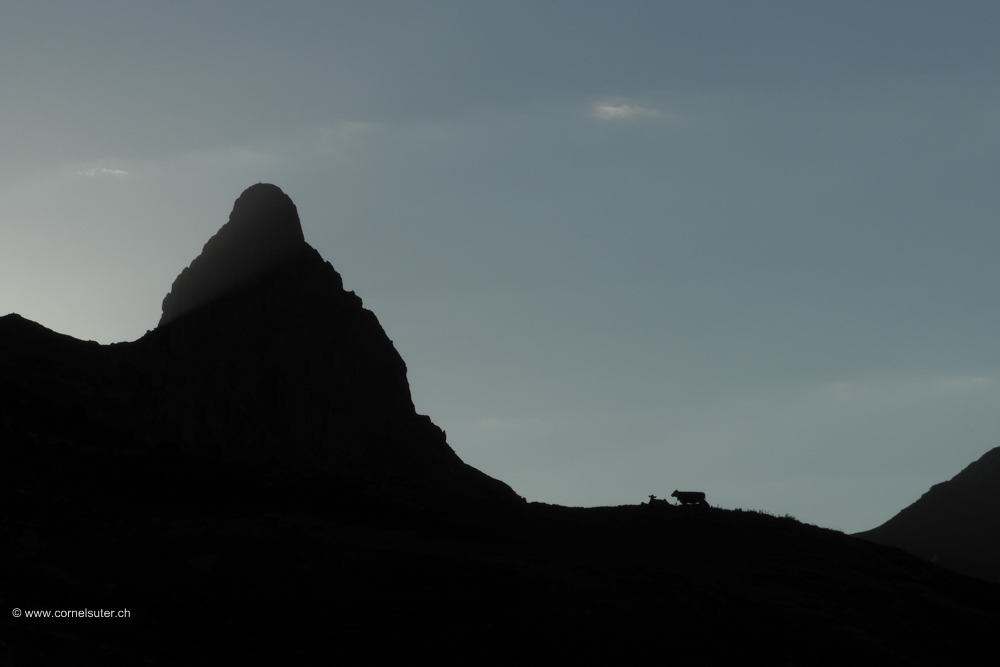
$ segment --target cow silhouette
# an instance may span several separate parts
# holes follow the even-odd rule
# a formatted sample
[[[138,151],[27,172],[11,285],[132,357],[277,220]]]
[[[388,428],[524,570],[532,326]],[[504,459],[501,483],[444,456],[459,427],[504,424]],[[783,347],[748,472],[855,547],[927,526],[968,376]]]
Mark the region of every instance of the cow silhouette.
[[[677,498],[681,505],[697,505],[707,507],[709,506],[705,498],[705,492],[691,492],[689,491],[683,492],[676,490],[670,496]]]

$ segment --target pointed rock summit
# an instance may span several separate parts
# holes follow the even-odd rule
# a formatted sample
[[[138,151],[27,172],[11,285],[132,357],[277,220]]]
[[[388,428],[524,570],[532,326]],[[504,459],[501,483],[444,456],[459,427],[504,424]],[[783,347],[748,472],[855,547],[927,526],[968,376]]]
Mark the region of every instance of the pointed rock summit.
[[[914,503],[877,528],[854,535],[877,543],[891,545],[959,572],[1000,583],[1000,446],[989,451],[950,480],[934,485]]]
[[[163,300],[160,326],[166,324],[232,291],[253,278],[292,260],[307,249],[296,208],[290,198],[275,185],[259,183],[244,191],[235,203],[228,222],[207,242],[199,256],[175,280],[170,291]]]

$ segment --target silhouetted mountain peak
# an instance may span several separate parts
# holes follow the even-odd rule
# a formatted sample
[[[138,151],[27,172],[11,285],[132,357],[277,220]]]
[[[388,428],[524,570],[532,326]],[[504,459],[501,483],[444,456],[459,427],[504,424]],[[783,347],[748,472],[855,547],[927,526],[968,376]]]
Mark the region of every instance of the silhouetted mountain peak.
[[[205,245],[201,254],[178,276],[164,302],[160,326],[137,343],[144,353],[141,385],[133,393],[144,398],[137,411],[149,415],[141,426],[144,439],[169,443],[212,455],[252,462],[276,460],[286,465],[400,487],[462,488],[466,494],[517,498],[510,488],[464,464],[446,442],[445,434],[428,417],[416,414],[408,386],[406,365],[376,318],[353,292],[345,292],[339,272],[305,241],[295,205],[277,186],[259,183],[245,190],[235,203],[228,221]]]
[[[856,535],[875,542],[897,546],[913,554],[964,573],[1000,582],[1000,506],[1000,446],[989,451],[950,480],[934,485],[915,502],[878,527]]]
[[[135,342],[103,346],[56,334],[13,316],[0,321],[0,379],[6,378],[13,390],[38,394],[45,405],[57,405],[140,446],[256,465],[268,463],[333,477],[345,484],[387,489],[409,498],[435,496],[506,502],[520,500],[508,486],[463,463],[447,443],[444,432],[413,408],[404,362],[376,318],[353,292],[344,291],[340,273],[305,241],[295,205],[277,186],[259,183],[245,190],[235,203],[228,221],[208,240],[199,256],[179,274],[164,301],[160,325]]]
[[[256,277],[294,258],[307,249],[296,208],[291,199],[275,185],[259,183],[245,190],[236,201],[228,221],[205,245],[201,253],[175,280],[170,291],[163,300],[160,326],[164,325],[230,292]]]

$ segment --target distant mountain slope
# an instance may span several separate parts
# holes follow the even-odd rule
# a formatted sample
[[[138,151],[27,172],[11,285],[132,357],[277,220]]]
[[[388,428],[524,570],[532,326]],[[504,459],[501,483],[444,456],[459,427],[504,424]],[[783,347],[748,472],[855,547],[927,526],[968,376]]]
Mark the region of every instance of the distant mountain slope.
[[[1000,583],[1000,447],[991,450],[950,480],[933,486],[921,498],[879,527],[854,535],[874,542],[894,546],[953,570]]]

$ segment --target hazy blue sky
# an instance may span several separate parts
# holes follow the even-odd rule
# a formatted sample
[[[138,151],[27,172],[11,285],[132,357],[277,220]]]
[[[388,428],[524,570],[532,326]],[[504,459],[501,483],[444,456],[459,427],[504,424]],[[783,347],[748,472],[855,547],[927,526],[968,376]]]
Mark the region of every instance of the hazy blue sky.
[[[703,490],[715,505],[766,509],[848,532],[872,528],[1000,443],[999,295],[1000,289],[1000,2],[581,2],[127,2],[9,2],[0,9],[0,314],[16,312],[63,333],[107,343],[135,339],[155,326],[170,283],[223,223],[241,190],[258,181],[278,184],[297,204],[306,236],[374,312],[406,361],[415,405],[444,429],[459,456],[533,500],[579,505],[636,503],[678,489]]]

